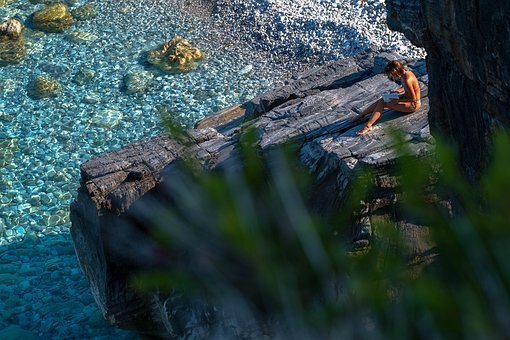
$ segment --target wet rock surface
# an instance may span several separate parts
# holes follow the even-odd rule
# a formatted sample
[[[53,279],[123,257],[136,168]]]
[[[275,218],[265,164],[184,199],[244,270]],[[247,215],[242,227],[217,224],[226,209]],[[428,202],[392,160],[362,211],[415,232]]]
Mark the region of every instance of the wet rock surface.
[[[152,226],[143,223],[150,207],[145,205],[162,193],[162,183],[178,177],[178,164],[183,155],[193,154],[207,170],[232,169],[235,165],[239,139],[246,128],[253,127],[258,135],[258,147],[262,154],[267,154],[278,145],[292,144],[298,152],[301,162],[315,178],[316,199],[313,208],[327,214],[341,204],[351,180],[358,170],[368,167],[374,170],[379,193],[370,198],[360,215],[358,226],[353,226],[352,240],[355,244],[365,246],[369,243],[372,233],[370,221],[373,214],[395,207],[391,166],[395,160],[394,145],[388,129],[394,127],[401,129],[408,144],[417,156],[430,154],[433,148],[432,139],[429,134],[427,116],[428,106],[426,69],[423,60],[409,64],[419,78],[422,89],[422,108],[415,113],[405,114],[391,111],[385,112],[372,133],[361,137],[355,135],[364,122],[353,123],[348,120],[384,93],[397,87],[381,74],[380,64],[398,56],[386,54],[376,56],[369,54],[340,61],[296,75],[285,86],[261,95],[248,102],[222,111],[198,123],[197,128],[188,131],[192,145],[183,149],[178,142],[163,135],[140,141],[121,149],[86,162],[81,167],[82,179],[77,199],[71,206],[72,233],[81,267],[90,282],[96,300],[105,316],[113,325],[164,336],[188,336],[206,331],[210,325],[207,310],[202,303],[177,302],[171,297],[154,295],[140,296],[126,286],[129,275],[138,270],[150,268],[172,268],[172,258],[167,250],[159,248],[147,235]],[[394,214],[397,223],[401,225],[412,245],[409,256],[419,256],[431,247],[425,242],[417,242],[428,228],[407,223],[404,217]]]

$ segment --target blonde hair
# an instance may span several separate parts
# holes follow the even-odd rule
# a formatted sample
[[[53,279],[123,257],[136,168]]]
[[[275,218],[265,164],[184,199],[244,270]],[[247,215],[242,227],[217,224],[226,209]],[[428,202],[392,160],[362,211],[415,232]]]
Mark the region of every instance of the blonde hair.
[[[405,70],[404,65],[400,62],[396,60],[390,60],[384,69],[384,73],[389,76],[396,78],[400,77],[404,74]]]

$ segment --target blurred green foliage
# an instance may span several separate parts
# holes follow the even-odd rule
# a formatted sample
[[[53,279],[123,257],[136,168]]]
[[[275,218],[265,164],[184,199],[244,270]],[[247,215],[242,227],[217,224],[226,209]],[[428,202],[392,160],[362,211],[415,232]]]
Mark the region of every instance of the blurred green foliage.
[[[254,134],[248,131],[239,150],[239,163],[235,170],[204,172],[195,164],[180,172],[170,183],[171,203],[159,208],[157,217],[159,228],[154,237],[175,253],[184,254],[173,272],[141,273],[133,281],[139,289],[161,288],[174,293],[204,296],[231,316],[243,319],[254,318],[272,329],[271,336],[296,339],[379,338],[506,338],[510,333],[510,227],[510,201],[506,196],[510,190],[510,138],[502,134],[495,135],[492,163],[479,183],[468,183],[463,176],[452,148],[438,141],[435,156],[424,158],[411,157],[404,142],[397,149],[401,156],[397,166],[401,190],[400,209],[431,228],[431,238],[436,247],[422,259],[409,259],[402,255],[403,239],[394,221],[371,221],[378,235],[364,252],[353,252],[344,236],[352,227],[353,214],[359,207],[359,202],[370,193],[371,172],[364,172],[355,180],[341,212],[325,219],[310,211],[308,202],[312,199],[312,179],[295,161],[295,155],[282,149],[272,151],[263,157],[256,151]]]

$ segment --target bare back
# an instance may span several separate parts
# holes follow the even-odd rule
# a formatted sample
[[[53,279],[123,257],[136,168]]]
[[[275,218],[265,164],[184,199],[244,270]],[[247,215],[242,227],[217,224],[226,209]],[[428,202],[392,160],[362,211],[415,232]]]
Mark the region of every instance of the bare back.
[[[407,99],[414,102],[415,101],[419,101],[421,98],[421,93],[419,84],[417,79],[415,75],[412,71],[406,70],[405,75],[402,79],[402,84],[405,90],[404,95],[401,96],[401,99]]]

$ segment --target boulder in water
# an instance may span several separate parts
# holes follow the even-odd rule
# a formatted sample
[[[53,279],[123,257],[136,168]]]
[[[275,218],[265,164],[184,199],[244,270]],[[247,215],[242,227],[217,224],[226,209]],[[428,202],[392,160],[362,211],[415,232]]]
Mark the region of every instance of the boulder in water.
[[[26,55],[26,46],[23,37],[24,26],[21,22],[15,19],[10,19],[0,24],[0,66],[17,63],[21,61]]]
[[[33,14],[32,20],[34,27],[40,30],[48,32],[62,32],[73,24],[74,20],[69,9],[65,4],[61,3],[55,3],[49,5]]]
[[[97,12],[96,7],[92,4],[86,4],[84,5],[79,7],[71,11],[72,17],[79,21],[88,20],[94,18],[97,16]]]
[[[51,98],[59,96],[62,92],[62,85],[57,81],[49,77],[45,76],[39,76],[30,82],[28,89],[28,94],[31,98],[36,99],[40,99]]]
[[[5,40],[19,39],[22,37],[22,33],[24,29],[24,27],[22,23],[16,19],[8,19],[0,24],[0,41]]]
[[[149,52],[147,58],[148,63],[155,66],[161,70],[167,72],[185,72],[196,68],[198,61],[205,58],[205,54],[199,49],[190,44],[187,40],[179,36],[177,36],[160,47]]]
[[[73,82],[81,86],[85,85],[91,82],[95,75],[95,71],[92,69],[85,67],[81,67],[79,71],[78,71],[73,79]]]
[[[123,89],[126,94],[144,93],[152,85],[154,76],[150,72],[146,71],[135,71],[127,74],[124,78]]]

